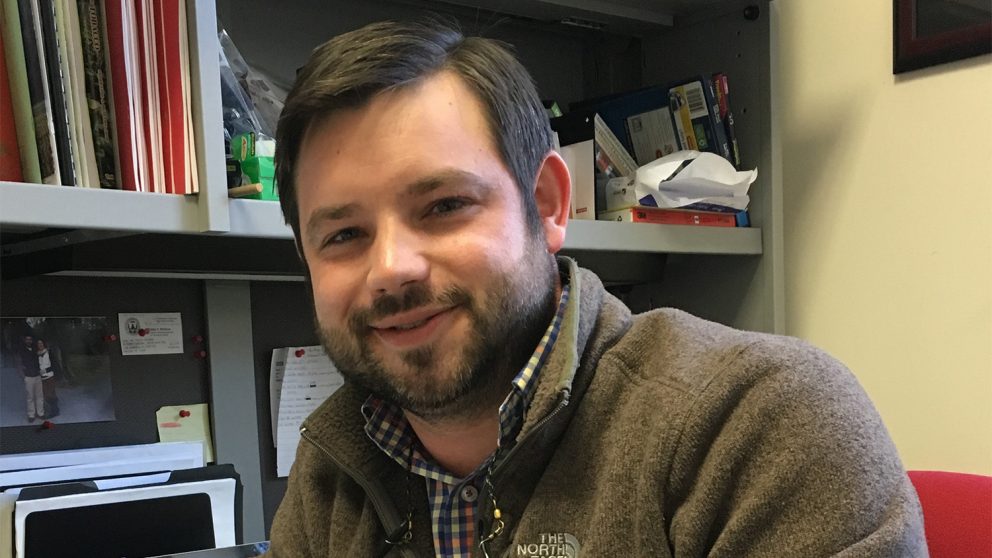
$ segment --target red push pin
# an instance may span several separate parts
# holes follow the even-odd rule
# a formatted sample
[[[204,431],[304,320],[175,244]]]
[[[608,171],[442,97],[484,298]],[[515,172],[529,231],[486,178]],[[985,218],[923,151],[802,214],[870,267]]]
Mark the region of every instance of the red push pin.
[[[191,341],[195,344],[199,344],[203,343],[204,339],[202,335],[194,335],[191,337]]]
[[[142,329],[141,328],[138,332],[138,335],[142,337],[146,336],[149,332],[150,331],[146,328]]]
[[[186,418],[190,416],[191,415],[190,411],[186,410],[180,410],[179,415],[182,418]]]
[[[207,355],[206,351],[201,349],[201,350],[196,351],[194,352],[194,356],[199,359],[205,359]]]
[[[41,428],[45,430],[50,430],[54,428],[55,424],[49,420],[45,420],[41,425]]]
[[[295,352],[295,356],[298,358],[300,358],[304,356],[305,352],[305,350],[303,349],[297,349]]]
[[[117,338],[116,334],[108,334],[110,335],[105,335],[103,339],[104,339],[105,342],[113,342],[117,340]]]

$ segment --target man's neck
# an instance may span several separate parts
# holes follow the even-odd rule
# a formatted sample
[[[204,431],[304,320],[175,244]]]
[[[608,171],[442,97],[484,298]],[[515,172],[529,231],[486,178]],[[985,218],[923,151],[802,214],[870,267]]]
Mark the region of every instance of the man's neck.
[[[463,478],[475,471],[497,447],[497,441],[499,434],[499,417],[498,408],[473,420],[447,421],[428,421],[409,412],[405,413],[407,419],[421,443],[437,463],[458,477]]]

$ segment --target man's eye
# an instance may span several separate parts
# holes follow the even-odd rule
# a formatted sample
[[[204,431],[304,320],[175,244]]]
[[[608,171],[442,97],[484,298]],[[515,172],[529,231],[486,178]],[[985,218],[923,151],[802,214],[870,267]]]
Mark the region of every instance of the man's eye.
[[[459,198],[447,198],[440,200],[431,207],[430,212],[432,214],[446,214],[460,209],[468,205],[468,202]]]
[[[358,238],[361,234],[360,229],[351,227],[344,229],[329,237],[325,243],[325,245],[333,245],[342,244]]]

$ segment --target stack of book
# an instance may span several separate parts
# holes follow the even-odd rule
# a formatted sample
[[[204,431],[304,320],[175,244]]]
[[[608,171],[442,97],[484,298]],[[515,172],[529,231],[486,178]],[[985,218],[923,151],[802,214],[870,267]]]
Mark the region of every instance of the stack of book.
[[[185,0],[0,0],[0,121],[5,123],[0,134],[0,180],[162,193],[191,194],[199,192],[191,104],[191,88],[186,6]]]
[[[655,86],[617,95],[572,103],[569,114],[552,118],[551,125],[561,145],[560,150],[573,177],[573,218],[630,222],[735,227],[750,226],[747,211],[731,207],[719,207],[712,204],[673,208],[645,207],[634,196],[633,180],[636,169],[675,152],[688,150],[714,153],[729,161],[734,169],[740,169],[742,163],[729,96],[729,81],[726,74],[717,73],[710,76],[698,76],[662,86]]]

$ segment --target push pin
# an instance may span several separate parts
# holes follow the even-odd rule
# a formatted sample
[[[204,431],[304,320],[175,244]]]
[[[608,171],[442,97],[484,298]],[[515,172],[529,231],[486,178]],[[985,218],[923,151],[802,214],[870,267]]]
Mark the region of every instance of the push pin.
[[[201,349],[201,350],[196,351],[194,352],[194,356],[199,359],[205,359],[207,355],[206,351]]]
[[[146,328],[142,328],[144,329],[139,329],[138,334],[138,335],[142,337],[146,336],[149,332],[150,331]]]
[[[110,335],[105,335],[103,339],[104,339],[105,342],[113,342],[117,340],[117,338],[116,334],[108,334]]]
[[[185,410],[180,410],[179,415],[182,418],[186,418],[190,416],[191,415],[190,411],[183,409]]]
[[[204,342],[204,338],[202,335],[196,334],[198,335],[193,335],[191,338],[192,343],[196,344],[200,344]]]
[[[295,352],[295,356],[298,358],[300,358],[304,356],[305,352],[305,350],[303,349],[297,349]]]
[[[45,420],[41,425],[41,429],[45,430],[49,430],[54,429],[55,425],[54,423],[48,420]]]

